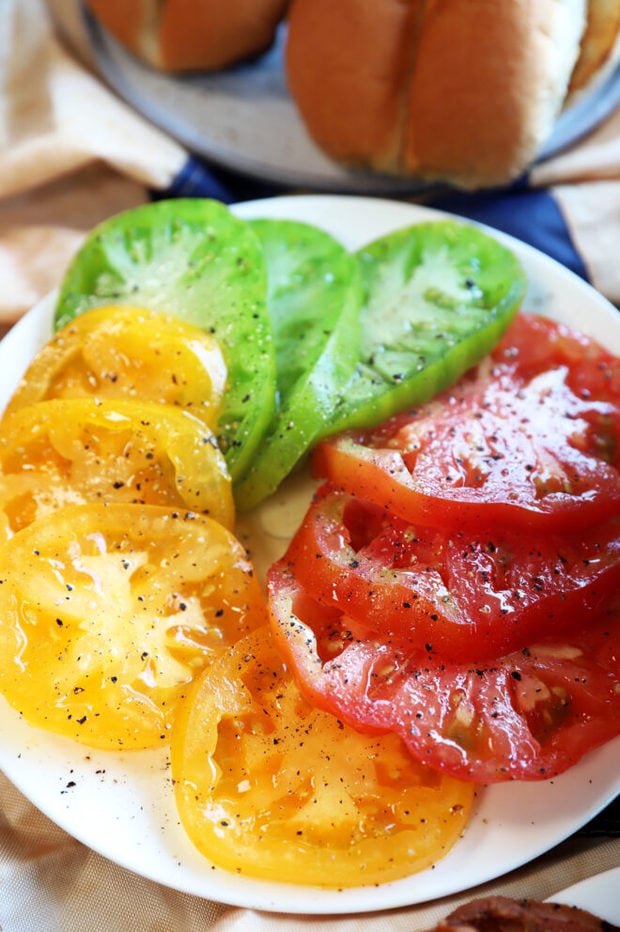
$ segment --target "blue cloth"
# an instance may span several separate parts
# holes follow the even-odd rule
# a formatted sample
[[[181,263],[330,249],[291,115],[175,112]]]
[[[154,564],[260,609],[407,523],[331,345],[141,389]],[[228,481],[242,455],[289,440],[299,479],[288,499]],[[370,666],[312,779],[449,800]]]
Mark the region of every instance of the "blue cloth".
[[[552,195],[548,191],[528,188],[526,177],[507,189],[469,193],[451,190],[424,197],[424,204],[485,224],[509,234],[533,246],[555,259],[587,281],[588,277],[584,264],[574,244],[562,214]],[[204,197],[217,199],[227,204],[287,193],[285,189],[210,165],[195,156],[191,156],[166,191],[151,192],[154,200],[169,197]]]
[[[209,165],[194,156],[190,156],[168,188],[163,191],[151,191],[151,198],[156,199],[179,197],[202,197],[216,199],[226,204],[263,197],[269,197],[284,193],[282,189],[268,183],[243,176]]]
[[[552,194],[548,190],[527,188],[525,181],[505,190],[493,190],[471,194],[459,192],[443,194],[431,200],[432,206],[488,225],[511,235],[533,246],[555,259],[588,282],[588,275],[584,264],[576,248],[562,214]]]

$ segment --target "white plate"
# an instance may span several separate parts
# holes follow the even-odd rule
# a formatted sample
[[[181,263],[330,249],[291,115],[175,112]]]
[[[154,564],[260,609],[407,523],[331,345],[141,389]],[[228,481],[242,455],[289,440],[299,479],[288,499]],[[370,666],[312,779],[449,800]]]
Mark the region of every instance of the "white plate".
[[[586,910],[609,923],[620,926],[620,867],[603,872],[577,883],[548,898],[549,902],[558,903]]]
[[[96,67],[113,89],[137,110],[192,151],[221,166],[276,185],[324,191],[395,195],[426,190],[432,186],[415,178],[404,179],[363,170],[353,171],[333,161],[312,140],[288,91],[283,64],[285,29],[281,26],[271,50],[247,63],[215,72],[173,76],[156,71],[132,55],[103,28],[89,10],[83,7],[85,29]],[[607,117],[620,102],[620,68],[600,74],[560,116],[539,154],[539,160],[547,159],[582,137]]]
[[[473,820],[451,853],[433,868],[392,884],[340,891],[309,888],[251,880],[216,869],[195,851],[177,821],[166,751],[119,754],[92,750],[28,726],[1,700],[0,705],[0,766],[12,782],[44,813],[87,846],[136,873],[182,891],[223,902],[267,910],[315,914],[364,912],[426,901],[474,887],[523,865],[566,838],[600,811],[620,791],[620,738],[587,756],[576,767],[552,781],[494,786],[481,791]],[[307,196],[248,202],[234,210],[241,217],[278,217],[304,220],[324,227],[352,249],[396,227],[443,215],[420,207],[377,199],[340,196]],[[530,284],[525,307],[566,321],[584,329],[620,353],[620,318],[614,308],[582,281],[535,250],[505,236],[497,236],[512,246],[524,262]],[[4,404],[32,355],[51,334],[52,295],[20,321],[0,345],[0,405]],[[292,501],[286,487],[254,515],[251,530],[261,543],[252,549],[259,571],[282,552],[305,500]]]

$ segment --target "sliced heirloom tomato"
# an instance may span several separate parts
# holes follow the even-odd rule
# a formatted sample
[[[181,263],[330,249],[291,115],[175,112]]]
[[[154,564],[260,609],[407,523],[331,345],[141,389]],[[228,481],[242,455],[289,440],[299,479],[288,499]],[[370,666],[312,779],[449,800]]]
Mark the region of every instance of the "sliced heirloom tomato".
[[[443,776],[410,758],[397,735],[372,736],[359,734],[328,713],[312,708],[302,697],[266,627],[241,640],[196,680],[180,707],[172,729],[171,760],[176,799],[181,821],[194,845],[216,865],[243,874],[283,882],[334,887],[373,884],[397,879],[425,868],[445,855],[465,830],[474,797],[474,786]]]
[[[233,215],[223,203],[207,198],[179,198],[143,204],[106,219],[91,231],[64,275],[53,320],[57,331],[78,315],[96,306],[113,304],[141,305],[178,317],[212,333],[222,350],[228,371],[228,386],[215,430],[234,482],[248,469],[275,410],[275,355],[270,321],[266,303],[267,275],[261,245],[248,224]]]
[[[321,604],[341,610],[357,634],[386,641],[402,650],[420,649],[449,661],[482,661],[524,647],[541,635],[559,635],[579,630],[599,615],[620,588],[620,518],[567,536],[550,532],[536,541],[515,530],[482,526],[475,530],[419,528],[386,514],[383,508],[325,487],[319,491],[292,540],[284,558],[300,585]]]
[[[91,502],[120,502],[139,504],[167,505],[207,513],[230,529],[235,520],[230,478],[224,459],[209,428],[201,419],[173,406],[119,399],[99,402],[92,398],[43,400],[14,412],[0,422],[0,508],[4,514],[7,534],[19,529],[34,519],[65,504]]]
[[[61,508],[17,533],[4,545],[0,592],[0,692],[32,724],[75,739],[88,745],[114,750],[151,747],[167,742],[178,699],[196,674],[239,637],[266,621],[264,598],[243,548],[227,530],[207,517],[153,506],[91,504]]]
[[[314,455],[314,471],[340,489],[375,502],[413,523],[440,526],[516,525],[525,530],[586,528],[614,513],[620,515],[620,362],[588,339],[542,318],[520,314],[493,355],[454,387],[418,409],[395,416],[371,433],[341,436],[320,445]]]
[[[275,633],[296,673],[301,689],[310,702],[325,709],[360,731],[393,731],[403,739],[413,757],[451,776],[483,784],[514,780],[538,780],[551,778],[575,764],[583,755],[620,734],[620,611],[616,609],[581,631],[555,639],[543,636],[526,648],[485,663],[449,662],[430,650],[404,650],[380,637],[358,636],[350,618],[313,600],[281,561],[270,569],[268,582],[269,604]]]
[[[262,219],[249,222],[263,246],[268,270],[268,306],[273,329],[276,357],[278,408],[248,473],[235,489],[235,500],[239,510],[248,510],[274,491],[319,437],[329,432],[334,412],[358,359],[361,280],[356,259],[343,246],[319,228],[295,221]]]
[[[219,413],[226,384],[226,368],[222,353],[214,338],[198,327],[168,315],[132,306],[103,306],[84,312],[56,333],[36,355],[11,398],[5,412],[10,413],[31,403],[54,398],[94,397],[100,400],[124,398],[130,400],[172,404],[189,411],[212,427]]]
[[[493,348],[514,316],[524,296],[527,282],[523,267],[510,249],[474,225],[448,219],[419,223],[389,233],[357,250],[356,254],[365,292],[360,316],[361,336],[357,369],[344,387],[333,413],[330,432],[376,424],[408,405],[421,403],[449,385]]]

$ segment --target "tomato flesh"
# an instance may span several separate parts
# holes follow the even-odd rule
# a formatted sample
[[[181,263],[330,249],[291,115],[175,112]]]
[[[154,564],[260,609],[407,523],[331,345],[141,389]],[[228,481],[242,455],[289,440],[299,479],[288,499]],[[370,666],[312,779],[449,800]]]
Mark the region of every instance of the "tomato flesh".
[[[4,545],[0,597],[0,692],[30,723],[70,737],[85,744],[114,750],[152,747],[167,741],[177,702],[195,675],[234,641],[266,620],[263,596],[243,548],[227,530],[208,517],[155,506],[89,504],[63,507],[22,529]]]
[[[452,388],[421,408],[395,416],[372,433],[339,436],[318,446],[314,459],[315,472],[343,490],[361,496],[414,523],[439,526],[456,524],[460,527],[494,523],[535,530],[584,528],[609,515],[611,509],[620,514],[620,395],[617,360],[594,343],[556,326],[541,325],[538,318],[520,313],[491,357]],[[525,348],[539,340],[535,357],[528,356]]]
[[[94,308],[81,314],[56,333],[35,356],[12,396],[5,413],[9,413],[39,401],[48,399],[84,397],[154,402],[173,405],[188,411],[213,426],[221,409],[227,374],[223,355],[214,338],[198,327],[171,316],[137,307],[112,305]]]
[[[172,198],[143,204],[107,218],[90,232],[62,278],[53,324],[57,331],[80,314],[97,306],[114,304],[140,305],[180,318],[211,333],[222,350],[228,373],[227,387],[215,431],[234,482],[250,467],[265,430],[275,412],[275,357],[270,320],[266,304],[266,270],[263,252],[249,225],[234,216],[222,202],[207,198]]]
[[[172,773],[180,818],[193,843],[215,864],[240,873],[285,882],[329,886],[354,886],[396,880],[428,866],[448,852],[467,825],[475,787],[442,775],[413,760],[396,734],[366,736],[349,728],[333,716],[310,706],[302,696],[266,626],[239,641],[195,682],[174,723],[171,746]]]
[[[271,618],[307,696],[359,729],[396,731],[416,758],[452,775],[482,783],[514,779],[546,779],[565,770],[587,753],[620,733],[620,584],[620,381],[618,360],[585,336],[540,317],[519,314],[494,352],[450,390],[421,408],[396,415],[371,431],[347,434],[322,444],[315,454],[315,472],[326,479],[283,558],[268,573]]]
[[[212,433],[202,420],[174,406],[121,399],[101,401],[83,397],[41,401],[18,409],[4,418],[0,426],[0,506],[7,536],[34,520],[64,505],[91,502],[119,502],[177,507],[207,513],[230,529],[235,519],[230,479],[224,458],[217,447]]]
[[[580,629],[603,610],[620,587],[620,521],[616,520],[570,535],[551,534],[534,542],[513,530],[481,527],[476,530],[417,528],[360,499],[336,492],[327,485],[318,493],[283,558],[307,593],[323,605],[338,608],[357,628],[407,649],[421,649],[438,654],[445,660],[485,660],[526,646],[542,632],[556,635]]]
[[[566,770],[592,749],[620,734],[620,610],[615,609],[581,632],[559,638],[541,637],[528,647],[480,664],[449,662],[432,651],[402,649],[378,637],[358,636],[350,618],[313,600],[282,561],[271,568],[269,575],[269,602],[274,629],[297,673],[301,688],[311,702],[334,713],[355,728],[370,731],[392,731],[399,734],[415,758],[457,778],[483,783],[548,779]]]

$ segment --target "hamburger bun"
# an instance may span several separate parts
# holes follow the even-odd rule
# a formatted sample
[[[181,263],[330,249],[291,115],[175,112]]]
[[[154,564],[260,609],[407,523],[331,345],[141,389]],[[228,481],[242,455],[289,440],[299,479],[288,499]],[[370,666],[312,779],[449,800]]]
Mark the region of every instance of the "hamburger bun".
[[[210,71],[220,69],[263,52],[273,42],[278,24],[285,14],[289,0],[166,0],[87,0],[87,5],[104,27],[133,54],[156,69],[166,72]]]
[[[579,56],[570,80],[568,103],[575,96],[587,89],[598,75],[605,75],[616,65],[620,56],[620,0],[589,0],[585,29],[582,37]]]
[[[387,173],[449,183],[466,189],[507,184],[524,172],[547,139],[565,103],[573,79],[573,90],[591,78],[610,54],[620,25],[620,0],[443,0],[293,0],[290,9],[285,63],[289,87],[308,132],[322,150],[339,163]]]

